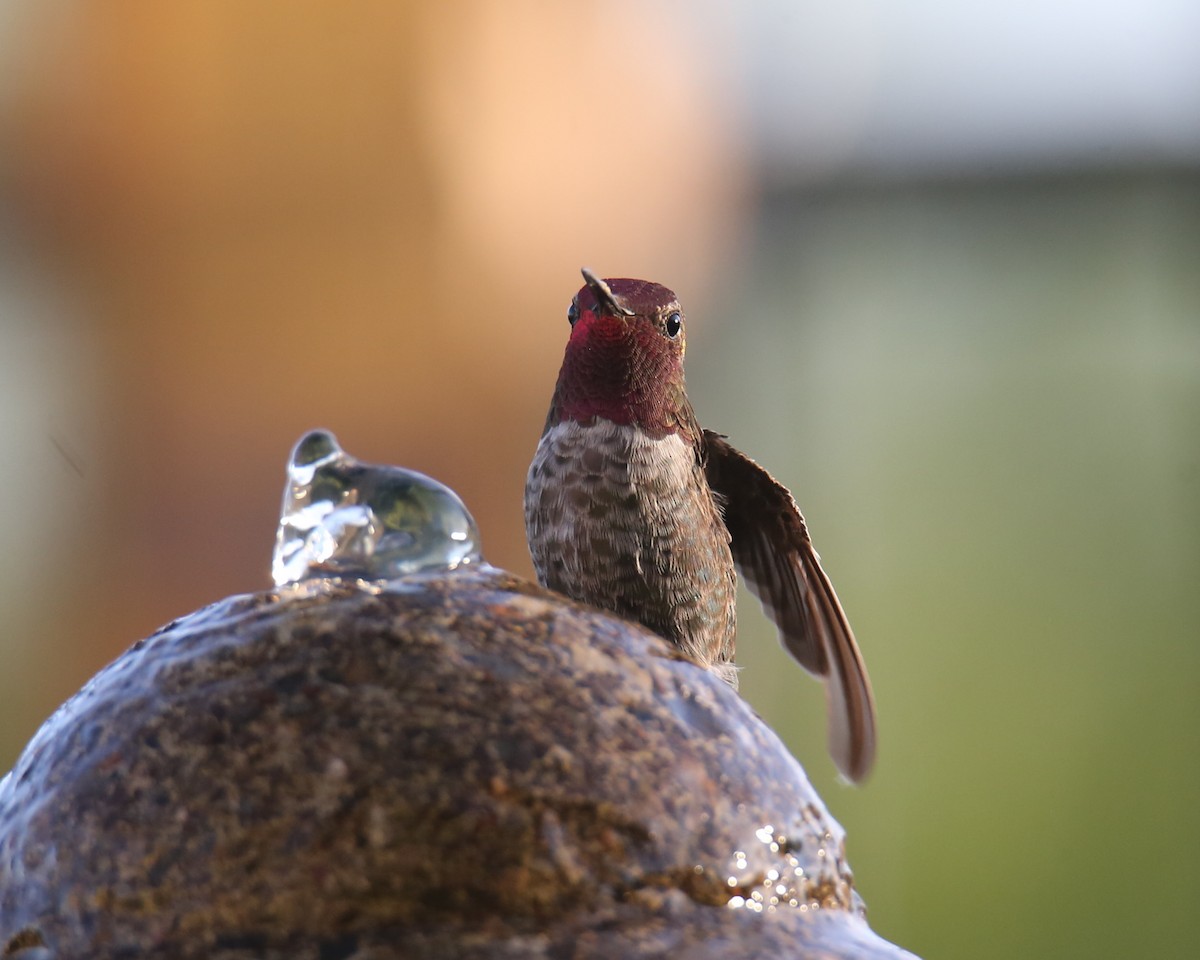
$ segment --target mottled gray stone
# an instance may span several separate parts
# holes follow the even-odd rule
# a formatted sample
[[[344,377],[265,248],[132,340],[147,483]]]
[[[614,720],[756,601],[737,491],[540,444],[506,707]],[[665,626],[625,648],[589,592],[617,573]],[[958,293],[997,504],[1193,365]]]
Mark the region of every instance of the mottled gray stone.
[[[169,624],[106,667],[44,725],[0,787],[0,956],[24,959],[141,957],[328,960],[415,957],[511,958],[908,957],[869,931],[843,855],[843,834],[778,739],[727,685],[683,660],[660,638],[494,569],[467,568],[379,584],[319,583],[230,598]]]

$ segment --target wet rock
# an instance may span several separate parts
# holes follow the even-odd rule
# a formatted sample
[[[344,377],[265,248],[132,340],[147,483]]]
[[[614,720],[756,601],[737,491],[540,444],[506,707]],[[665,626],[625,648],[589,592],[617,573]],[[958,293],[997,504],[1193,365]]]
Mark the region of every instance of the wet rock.
[[[24,959],[137,957],[350,960],[420,957],[509,958],[908,957],[870,932],[843,853],[843,834],[779,740],[728,686],[685,660],[654,635],[484,565],[381,581],[317,580],[227,599],[167,625],[102,671],[44,725],[0,787],[0,956]]]

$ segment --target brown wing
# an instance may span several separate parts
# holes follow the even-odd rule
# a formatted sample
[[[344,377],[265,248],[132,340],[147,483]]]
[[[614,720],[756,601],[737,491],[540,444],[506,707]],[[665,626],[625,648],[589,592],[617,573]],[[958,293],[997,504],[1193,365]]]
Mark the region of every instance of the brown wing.
[[[798,506],[788,490],[759,465],[732,447],[722,436],[704,430],[706,469],[709,483],[722,506],[735,565],[778,629],[782,644],[803,667],[825,680],[829,724],[829,750],[840,771],[851,781],[860,781],[868,774],[874,761],[876,738],[874,702],[868,677],[850,625],[832,586],[821,567]]]

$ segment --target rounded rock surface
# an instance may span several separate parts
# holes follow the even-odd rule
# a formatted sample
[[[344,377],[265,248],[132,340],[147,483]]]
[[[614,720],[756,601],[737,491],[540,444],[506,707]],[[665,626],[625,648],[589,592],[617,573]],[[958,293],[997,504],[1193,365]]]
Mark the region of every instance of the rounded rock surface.
[[[909,957],[868,930],[843,854],[843,835],[784,746],[733,691],[641,628],[577,604],[493,568],[472,568],[383,582],[326,581],[229,598],[174,622],[127,650],[48,720],[0,786],[0,956],[29,960],[76,957],[385,959],[404,957],[518,958]]]

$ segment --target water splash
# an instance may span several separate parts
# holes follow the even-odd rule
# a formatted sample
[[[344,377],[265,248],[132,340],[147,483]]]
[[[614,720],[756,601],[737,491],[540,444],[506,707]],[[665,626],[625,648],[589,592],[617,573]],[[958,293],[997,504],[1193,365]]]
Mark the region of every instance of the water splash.
[[[360,462],[343,451],[332,433],[317,429],[300,438],[290,457],[272,566],[273,578],[277,586],[315,578],[391,579],[424,570],[447,569],[482,561],[478,528],[462,501],[448,487],[416,471]]]
[[[848,870],[831,862],[831,850],[836,857],[838,842],[831,831],[823,830],[817,839],[818,845],[813,849],[811,836],[793,845],[785,835],[769,823],[754,831],[760,847],[735,851],[730,859],[726,876],[729,908],[757,913],[774,913],[780,910],[791,909],[807,912],[825,909],[854,909],[857,895],[852,888]],[[807,870],[799,855],[802,846],[809,846],[807,858],[810,862]],[[817,865],[811,863],[815,853]]]

